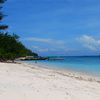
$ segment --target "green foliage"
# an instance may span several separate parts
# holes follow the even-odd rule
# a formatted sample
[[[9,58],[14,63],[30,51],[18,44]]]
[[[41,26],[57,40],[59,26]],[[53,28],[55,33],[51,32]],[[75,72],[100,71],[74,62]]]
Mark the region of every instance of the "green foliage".
[[[7,33],[3,34],[5,33],[0,33],[0,59],[3,61],[10,60],[14,60],[15,58],[27,56],[39,56],[37,54],[32,52],[32,51],[28,49],[19,41],[18,36],[14,34],[12,35],[11,35]]]
[[[0,4],[4,3],[4,2],[8,0],[0,0]]]
[[[0,25],[0,30],[5,30],[9,27],[7,25]]]
[[[4,4],[6,0],[0,0],[0,23],[2,21],[5,16],[2,11],[3,2]],[[8,28],[8,25],[0,25],[0,30],[4,30]]]
[[[36,57],[39,55],[35,53],[34,53],[30,50],[25,47],[19,40],[19,36],[18,36],[15,34],[11,35],[7,33],[6,33],[2,31],[8,28],[8,27],[9,26],[0,24],[0,61],[5,61],[10,60],[14,61],[15,58],[27,56],[32,56]],[[4,4],[6,0],[0,0],[0,23],[2,21],[5,16],[2,12],[1,9],[2,11],[3,2]]]

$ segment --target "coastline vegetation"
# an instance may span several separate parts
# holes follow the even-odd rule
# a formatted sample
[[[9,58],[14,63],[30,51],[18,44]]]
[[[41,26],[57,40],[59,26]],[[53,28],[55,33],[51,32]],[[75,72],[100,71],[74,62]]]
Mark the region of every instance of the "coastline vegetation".
[[[13,60],[20,57],[31,56],[37,57],[39,55],[35,53],[34,53],[30,50],[25,47],[19,40],[17,35],[13,34],[14,35],[11,35],[7,33],[0,33],[0,61],[5,61],[10,60],[15,61]]]
[[[8,25],[2,25],[2,22],[3,18],[7,15],[4,15],[2,11],[2,7],[6,0],[0,0],[0,60],[1,62],[5,62],[9,60],[14,62],[15,59],[20,57],[31,56],[36,57],[34,58],[38,57],[38,54],[33,52],[25,47],[19,40],[19,36],[15,35],[17,34],[12,34],[8,32],[6,32],[6,29],[8,29]]]

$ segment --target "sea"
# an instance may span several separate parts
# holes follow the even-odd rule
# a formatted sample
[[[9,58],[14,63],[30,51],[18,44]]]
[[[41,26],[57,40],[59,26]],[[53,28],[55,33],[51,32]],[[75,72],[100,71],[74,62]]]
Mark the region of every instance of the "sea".
[[[100,76],[100,56],[59,56],[61,57],[56,56],[58,57],[54,57],[52,58],[57,58],[57,60],[55,59],[54,61],[53,59],[49,60],[43,60],[31,61],[33,60],[25,61],[25,62],[30,64],[34,64],[34,63],[36,64],[46,66],[44,67],[54,68],[66,70],[72,70],[74,71],[87,73],[95,75]],[[61,59],[58,59],[59,58]]]

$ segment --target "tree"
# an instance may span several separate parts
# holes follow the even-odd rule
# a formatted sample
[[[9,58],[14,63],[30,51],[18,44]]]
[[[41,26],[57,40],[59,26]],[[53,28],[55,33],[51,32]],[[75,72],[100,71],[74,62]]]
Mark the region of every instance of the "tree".
[[[2,8],[3,4],[3,2],[4,4],[6,0],[0,0],[0,24],[2,21],[3,19],[6,15],[3,14],[2,10],[3,6]],[[1,24],[0,27],[0,31],[3,30],[7,29],[8,27],[8,25],[3,25]]]
[[[15,38],[19,36],[13,34],[13,35],[8,34],[10,33],[4,33],[6,34],[3,33],[1,34],[0,35],[0,60],[3,61],[12,60],[13,62],[16,58],[28,56],[33,56],[37,57],[39,55],[35,53],[28,49],[20,42],[18,38]]]
[[[16,58],[26,56],[35,56],[35,57],[39,55],[35,53],[25,47],[19,40],[19,36],[15,35],[17,34],[12,34],[12,35],[6,32],[4,32],[2,31],[8,28],[8,25],[2,25],[1,23],[3,19],[5,16],[2,12],[2,7],[6,0],[0,0],[0,61],[5,61],[10,60],[14,61]]]
[[[0,4],[4,3],[4,2],[8,0],[0,0]]]

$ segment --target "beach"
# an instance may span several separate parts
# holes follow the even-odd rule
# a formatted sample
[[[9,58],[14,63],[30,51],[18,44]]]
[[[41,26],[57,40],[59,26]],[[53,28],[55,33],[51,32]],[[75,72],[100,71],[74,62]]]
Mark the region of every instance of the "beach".
[[[37,64],[31,65],[23,63],[19,64],[9,63],[0,63],[0,100],[100,100],[100,78],[98,77],[91,76],[80,74],[74,73],[67,71],[63,71],[46,68],[40,67]]]

